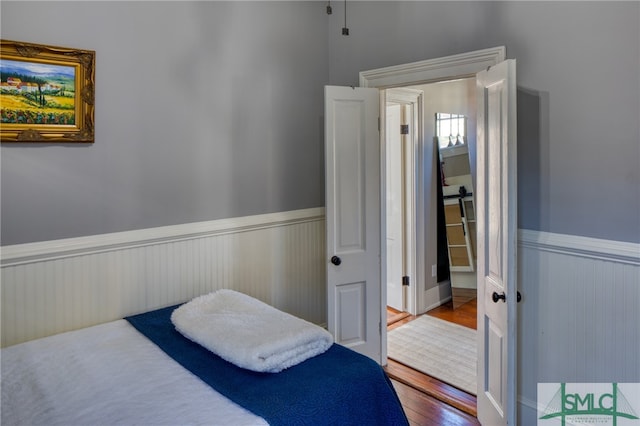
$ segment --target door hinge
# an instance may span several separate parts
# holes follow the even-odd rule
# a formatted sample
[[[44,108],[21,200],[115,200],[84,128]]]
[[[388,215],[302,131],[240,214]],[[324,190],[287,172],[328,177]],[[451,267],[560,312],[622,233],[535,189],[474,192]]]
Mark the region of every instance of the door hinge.
[[[383,334],[382,333],[382,324],[383,323],[379,322],[379,335]]]
[[[378,118],[378,130],[380,133],[381,129],[381,121],[379,116]]]
[[[404,124],[400,125],[400,134],[404,135],[408,135],[409,133],[409,125],[407,124]]]
[[[410,284],[410,277],[408,276],[403,276],[402,279],[402,285],[405,286],[409,286]]]

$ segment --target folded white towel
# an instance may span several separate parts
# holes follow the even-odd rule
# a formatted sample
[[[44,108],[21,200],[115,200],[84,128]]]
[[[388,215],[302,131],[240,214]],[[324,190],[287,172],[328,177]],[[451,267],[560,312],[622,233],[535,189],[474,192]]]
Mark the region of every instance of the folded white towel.
[[[286,313],[247,295],[232,290],[224,289],[198,297],[174,310],[171,319],[177,330],[186,337],[199,344],[226,360],[240,367],[255,371],[276,373],[326,351],[333,343],[333,337],[328,331],[316,325]]]

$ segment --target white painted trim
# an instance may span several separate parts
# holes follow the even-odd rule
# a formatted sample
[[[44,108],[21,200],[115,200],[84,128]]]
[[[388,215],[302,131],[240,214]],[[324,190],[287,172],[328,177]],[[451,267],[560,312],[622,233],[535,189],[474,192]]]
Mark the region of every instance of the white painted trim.
[[[400,104],[413,104],[419,102],[421,95],[422,97],[423,91],[421,90],[411,89],[409,88],[399,87],[397,88],[391,88],[387,93],[387,97],[386,101],[388,102]]]
[[[437,286],[431,288],[425,291],[425,312],[427,312],[438,307],[446,303],[452,299],[452,295],[451,286],[449,280],[439,282]],[[447,295],[443,298],[442,295]]]
[[[616,262],[636,265],[640,265],[640,244],[628,242],[624,242],[592,238],[588,237],[553,233],[523,229],[519,229],[519,245],[523,247],[530,247],[541,251],[552,252],[596,259]]]
[[[504,46],[490,48],[405,64],[360,72],[360,87],[374,87],[379,89],[396,88],[440,81],[453,80],[458,78],[475,76],[477,72],[502,62],[506,56],[506,50]],[[420,259],[428,259],[428,253],[432,248],[428,247],[428,243],[425,238],[427,226],[424,221],[427,202],[424,198],[424,186],[425,178],[421,167],[416,173],[415,189],[417,193],[415,211],[416,223],[415,232],[420,236],[416,242],[416,256]],[[417,313],[425,312],[428,297],[424,290],[426,286],[427,278],[431,276],[423,267],[416,270],[415,288],[416,293],[414,299]],[[421,164],[425,157],[425,143],[420,143],[417,149],[417,163]],[[381,129],[381,165],[385,164],[384,149],[384,129]],[[380,121],[384,124],[386,120],[384,107],[380,112]],[[384,318],[385,306],[381,306],[381,319]],[[386,200],[386,194],[381,193],[381,200]],[[384,250],[382,264],[386,262]],[[419,131],[423,132],[421,121]],[[386,289],[381,284],[381,292]],[[420,106],[420,115],[422,115],[422,106]]]
[[[480,70],[494,65],[505,60],[507,49],[503,46],[432,59],[360,72],[360,87],[370,87],[383,88],[404,85],[414,85],[465,77],[474,76]]]
[[[540,404],[536,401],[529,398],[521,396],[523,395],[518,395],[517,401],[519,405],[519,411],[521,411],[523,407],[530,410],[537,417],[538,409],[544,409],[545,407]],[[519,413],[519,418],[524,417],[523,413]]]
[[[324,219],[325,211],[324,207],[215,220],[159,227],[97,235],[6,246],[0,248],[0,263],[2,267],[38,262],[63,258],[76,255],[80,253],[84,255],[144,246],[154,244],[187,240],[231,233],[235,233],[318,220],[320,218]]]

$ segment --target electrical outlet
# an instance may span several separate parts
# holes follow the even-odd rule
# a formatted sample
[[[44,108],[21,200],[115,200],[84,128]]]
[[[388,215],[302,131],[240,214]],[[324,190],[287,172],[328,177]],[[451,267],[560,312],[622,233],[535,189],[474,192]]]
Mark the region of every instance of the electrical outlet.
[[[436,277],[437,275],[437,266],[438,265],[434,264],[432,266],[432,277]]]

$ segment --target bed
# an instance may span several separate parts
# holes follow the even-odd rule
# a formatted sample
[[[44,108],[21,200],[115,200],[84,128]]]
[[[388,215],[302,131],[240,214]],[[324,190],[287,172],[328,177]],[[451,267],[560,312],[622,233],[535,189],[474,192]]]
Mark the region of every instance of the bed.
[[[337,344],[331,344],[327,350],[276,373],[255,371],[237,366],[178,331],[172,319],[179,306],[172,306],[120,320],[32,341],[5,348],[1,350],[2,384],[1,420],[3,425],[107,425],[128,424],[161,425],[192,424],[215,425],[404,425],[408,423],[394,389],[381,367],[372,360]]]

